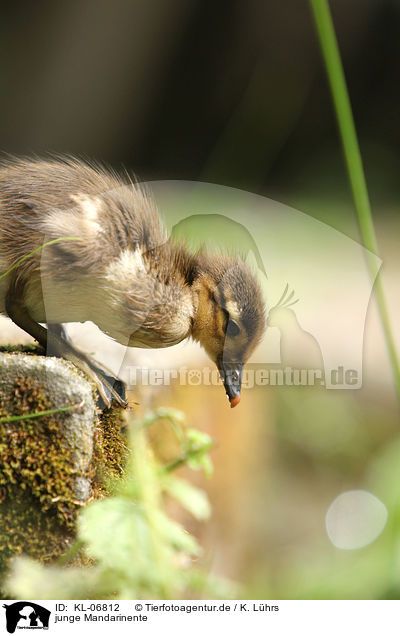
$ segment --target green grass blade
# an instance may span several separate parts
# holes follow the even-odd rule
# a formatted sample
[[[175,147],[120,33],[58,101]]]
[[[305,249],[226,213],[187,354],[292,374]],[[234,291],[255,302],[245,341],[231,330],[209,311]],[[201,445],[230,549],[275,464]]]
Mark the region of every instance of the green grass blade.
[[[315,21],[320,44],[324,60],[337,119],[355,206],[362,238],[365,247],[373,253],[378,254],[377,242],[365,176],[346,82],[329,5],[327,0],[309,0]],[[380,273],[375,281],[375,294],[389,354],[399,401],[400,401],[400,366],[390,322],[390,318]]]
[[[36,253],[44,249],[44,248],[65,240],[70,241],[77,241],[82,240],[78,237],[74,237],[66,236],[68,237],[57,238],[46,242],[31,252],[27,254],[21,258],[9,269],[5,272],[0,275],[0,281],[8,275],[22,263]]]
[[[63,412],[70,411],[83,406],[83,402],[64,407],[60,407],[43,411],[20,415],[0,417],[0,424],[5,423],[24,420],[37,418],[60,413]]]

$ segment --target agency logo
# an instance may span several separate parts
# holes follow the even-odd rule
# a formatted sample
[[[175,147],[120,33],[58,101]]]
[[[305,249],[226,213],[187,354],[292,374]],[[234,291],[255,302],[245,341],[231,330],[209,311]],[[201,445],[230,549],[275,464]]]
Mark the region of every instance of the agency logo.
[[[143,366],[159,378],[158,369],[163,368],[182,377],[179,355],[159,351],[173,343],[181,332],[181,317],[195,310],[178,290],[166,274],[167,265],[157,255],[164,241],[183,241],[188,251],[216,273],[213,294],[209,301],[219,320],[210,320],[209,341],[221,349],[222,316],[240,316],[241,286],[236,288],[234,268],[217,266],[220,253],[240,256],[258,277],[263,299],[252,298],[249,307],[259,312],[265,303],[268,328],[248,362],[262,367],[262,382],[271,386],[323,386],[327,389],[359,389],[362,385],[364,334],[368,307],[375,278],[381,266],[380,259],[344,234],[304,213],[261,196],[223,186],[198,182],[154,181],[141,187],[150,191],[154,206],[162,211],[167,233],[149,238],[152,242],[137,249],[123,249],[109,266],[107,279],[111,296],[121,309],[105,310],[103,296],[79,291],[70,317],[92,316],[96,326],[116,342],[98,340],[95,335],[90,347],[103,352],[105,368],[119,369],[119,377],[126,382],[134,361],[141,357],[147,362]],[[79,240],[55,244],[40,253],[41,286],[47,323],[52,324],[48,345],[52,356],[51,332],[65,343],[69,335],[58,327],[60,312],[60,284],[68,285],[69,277],[74,278],[82,256],[82,244]],[[52,221],[51,232],[58,226],[63,233],[71,218],[82,219],[82,236],[100,231],[95,219],[98,199],[78,201],[78,209],[60,211]],[[242,362],[241,357],[246,351],[246,332],[232,320],[234,332],[225,338],[222,360],[225,364]],[[89,365],[102,382],[123,396],[123,384],[89,359]],[[114,201],[125,201],[130,186],[122,186],[106,194]],[[197,370],[186,376],[192,386],[207,384]],[[187,346],[185,353],[190,366],[199,357],[194,343],[192,353]],[[154,275],[147,272],[148,262],[165,269]],[[136,348],[159,348],[157,354],[139,354]],[[55,262],[63,277],[58,282],[53,275]],[[127,320],[125,308],[129,298],[131,309]],[[174,320],[164,317],[164,306],[169,308],[165,316],[180,316]],[[54,242],[54,234],[50,233],[43,239]],[[85,334],[81,341],[85,350],[88,341]],[[191,262],[190,257],[182,257],[182,264]],[[99,301],[98,309],[93,308],[94,297]],[[193,274],[191,265],[186,273],[190,278]]]
[[[35,603],[28,601],[20,601],[10,604],[4,604],[6,615],[6,626],[8,633],[13,634],[16,629],[48,629],[49,621],[51,612],[47,609]]]

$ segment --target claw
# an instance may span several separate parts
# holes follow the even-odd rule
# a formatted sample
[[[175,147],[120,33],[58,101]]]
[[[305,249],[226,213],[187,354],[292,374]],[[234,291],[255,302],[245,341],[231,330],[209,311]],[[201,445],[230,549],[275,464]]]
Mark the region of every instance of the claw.
[[[123,408],[128,406],[125,396],[125,385],[119,380],[107,374],[102,370],[96,367],[92,361],[80,359],[78,356],[74,356],[74,360],[70,360],[87,375],[94,383],[104,405],[104,408],[110,408],[113,400]],[[113,384],[117,385],[120,390],[120,393],[114,388]]]
[[[72,344],[57,333],[53,332],[50,336],[47,343],[52,355],[56,354],[70,361],[84,373],[94,383],[99,394],[101,402],[100,408],[110,408],[114,399],[120,406],[124,408],[128,406],[125,396],[125,386],[122,381],[114,377],[104,369],[100,367],[87,355],[75,348]]]

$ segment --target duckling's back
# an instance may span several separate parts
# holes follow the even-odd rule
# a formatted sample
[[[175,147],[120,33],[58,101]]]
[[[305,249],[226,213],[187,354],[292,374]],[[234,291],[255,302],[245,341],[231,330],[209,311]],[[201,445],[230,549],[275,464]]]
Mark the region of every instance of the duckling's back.
[[[30,285],[34,277],[45,276],[61,281],[76,280],[78,276],[95,275],[104,272],[108,265],[125,250],[139,248],[144,253],[163,243],[165,239],[159,217],[146,193],[128,178],[123,179],[112,172],[95,165],[89,165],[74,159],[29,160],[18,159],[3,162],[0,168],[0,274],[46,242],[63,239],[46,248],[46,259],[41,251],[24,261],[18,268],[18,275],[27,279]],[[7,277],[0,282],[0,312],[5,312],[4,300],[9,284]]]

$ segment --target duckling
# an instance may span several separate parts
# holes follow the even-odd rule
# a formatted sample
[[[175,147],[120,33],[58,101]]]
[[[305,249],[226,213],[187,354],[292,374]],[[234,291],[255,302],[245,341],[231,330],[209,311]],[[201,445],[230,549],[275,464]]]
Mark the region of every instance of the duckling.
[[[16,267],[0,281],[0,310],[45,347],[73,362],[93,379],[107,408],[113,399],[126,406],[124,391],[108,371],[73,346],[63,331],[62,323],[92,321],[105,333],[123,345],[151,348],[168,347],[190,337],[202,345],[219,370],[231,407],[239,404],[243,366],[261,338],[265,327],[265,312],[262,294],[256,277],[239,257],[204,252],[190,253],[183,243],[167,236],[151,197],[128,177],[122,177],[109,170],[73,158],[47,159],[13,159],[0,165],[0,273]]]

